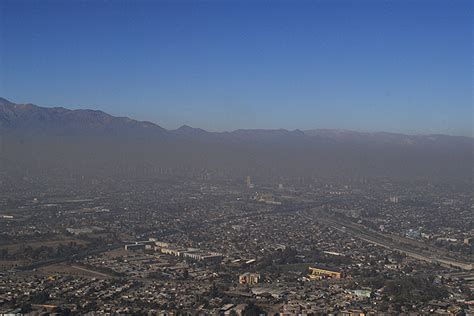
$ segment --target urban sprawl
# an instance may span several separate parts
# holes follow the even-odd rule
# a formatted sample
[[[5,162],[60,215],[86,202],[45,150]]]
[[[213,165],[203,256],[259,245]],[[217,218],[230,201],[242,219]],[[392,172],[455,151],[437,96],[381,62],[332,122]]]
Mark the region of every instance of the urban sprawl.
[[[98,178],[71,175],[44,180],[40,175],[17,178],[2,177],[0,199],[0,314],[119,315],[396,315],[474,315],[474,226],[474,200],[470,183],[448,183],[424,180],[407,181],[365,177],[326,179],[310,177],[289,178],[242,174],[238,176],[204,170],[190,171],[166,169],[144,177]]]

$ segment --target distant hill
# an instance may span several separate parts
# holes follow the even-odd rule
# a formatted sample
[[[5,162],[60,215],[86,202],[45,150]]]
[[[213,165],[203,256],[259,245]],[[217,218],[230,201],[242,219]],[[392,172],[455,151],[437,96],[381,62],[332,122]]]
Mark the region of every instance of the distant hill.
[[[474,139],[469,137],[438,135],[405,135],[385,132],[367,133],[333,129],[296,130],[290,131],[283,129],[268,130],[262,129],[242,129],[229,132],[210,132],[184,125],[176,130],[167,130],[153,123],[139,121],[124,117],[115,117],[101,111],[91,110],[71,110],[61,107],[49,108],[28,104],[16,104],[0,97],[0,171],[33,172],[50,168],[94,173],[98,171],[106,173],[142,170],[166,167],[223,169],[236,170],[243,173],[251,171],[272,174],[339,176],[366,176],[462,178],[472,177],[474,161],[473,157]]]
[[[65,134],[76,133],[81,134],[108,133],[113,134],[136,133],[162,133],[166,131],[159,126],[150,122],[137,121],[126,117],[115,117],[101,111],[93,110],[71,110],[61,107],[47,108],[38,106],[31,104],[15,104],[5,99],[0,98],[0,129],[6,131]]]

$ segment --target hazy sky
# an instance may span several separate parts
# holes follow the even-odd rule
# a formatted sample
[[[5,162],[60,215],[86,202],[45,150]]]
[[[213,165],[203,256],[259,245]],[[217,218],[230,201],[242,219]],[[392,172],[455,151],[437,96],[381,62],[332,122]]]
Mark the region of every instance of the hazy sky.
[[[240,128],[340,128],[367,131],[379,130],[409,133],[438,133],[473,135],[472,78],[473,69],[472,28],[473,11],[470,1],[279,1],[80,1],[0,1],[0,95],[14,102],[73,108],[95,108],[117,115],[152,121],[166,128],[175,128],[183,124],[214,130],[230,130]]]

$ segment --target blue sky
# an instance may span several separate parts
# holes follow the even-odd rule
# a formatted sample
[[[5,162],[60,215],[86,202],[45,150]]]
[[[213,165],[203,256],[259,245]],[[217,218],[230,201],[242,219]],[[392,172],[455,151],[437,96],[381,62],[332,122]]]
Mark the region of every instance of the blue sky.
[[[73,108],[95,108],[116,115],[152,121],[166,128],[176,128],[183,124],[214,130],[231,130],[239,128],[284,128],[288,129],[337,128],[365,131],[384,131],[408,133],[440,133],[473,136],[472,79],[472,4],[468,1],[224,1],[0,1],[0,95],[14,102]]]

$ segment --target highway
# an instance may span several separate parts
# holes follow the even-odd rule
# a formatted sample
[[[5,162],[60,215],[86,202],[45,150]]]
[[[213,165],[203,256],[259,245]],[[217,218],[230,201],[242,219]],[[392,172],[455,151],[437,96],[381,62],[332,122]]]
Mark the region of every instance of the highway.
[[[384,248],[397,251],[415,259],[433,263],[438,263],[443,266],[448,267],[456,267],[468,271],[473,270],[473,263],[445,257],[439,254],[447,252],[439,249],[436,251],[431,251],[429,254],[418,249],[414,249],[398,243],[394,242],[392,236],[388,236],[374,231],[361,225],[356,225],[349,221],[343,220],[339,218],[332,218],[323,213],[318,210],[311,215],[317,215],[317,217],[305,214],[300,211],[297,213],[304,218],[310,221],[322,223],[339,231],[350,235],[354,237]],[[398,236],[397,241],[402,239]]]

